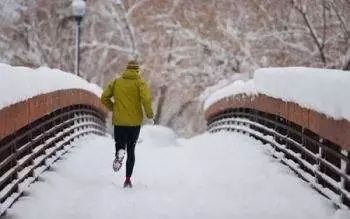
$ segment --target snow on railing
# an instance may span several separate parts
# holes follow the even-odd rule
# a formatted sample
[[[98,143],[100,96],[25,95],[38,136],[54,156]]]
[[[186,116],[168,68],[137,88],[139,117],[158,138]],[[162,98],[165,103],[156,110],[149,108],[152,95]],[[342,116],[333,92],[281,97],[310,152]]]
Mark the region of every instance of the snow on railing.
[[[106,131],[105,122],[107,111],[102,105],[99,98],[101,92],[100,88],[72,74],[44,67],[37,69],[33,69],[21,67],[14,67],[0,63],[0,91],[1,95],[0,102],[0,216],[18,199],[28,187],[28,185],[36,180],[44,170],[48,168],[70,148],[75,139],[87,134],[105,135]]]
[[[100,96],[102,92],[101,88],[94,84],[92,84],[73,74],[62,71],[58,69],[51,69],[46,67],[42,67],[35,69],[24,67],[15,67],[5,64],[0,63],[0,92],[1,96],[0,101],[0,109],[19,102],[24,101],[32,97],[47,93],[53,92],[58,90],[77,89],[82,89],[93,93],[97,96]]]
[[[284,69],[268,69],[258,70],[252,80],[246,82],[238,81],[216,92],[207,99],[205,106],[209,132],[217,132],[222,130],[240,132],[253,137],[271,146],[271,154],[289,167],[314,188],[326,197],[330,199],[339,207],[350,207],[350,108],[348,86],[350,82],[350,73],[342,71],[298,68],[288,68]]]
[[[297,67],[291,67],[289,68],[265,68],[255,71],[253,79],[246,81],[239,80],[215,92],[206,99],[204,108],[207,109],[216,102],[235,95],[242,94],[253,96],[262,94],[288,102],[292,102],[297,104],[304,108],[312,110],[324,114],[328,117],[336,119],[345,119],[350,121],[350,101],[346,101],[350,99],[349,85],[350,83],[350,71],[333,70]]]

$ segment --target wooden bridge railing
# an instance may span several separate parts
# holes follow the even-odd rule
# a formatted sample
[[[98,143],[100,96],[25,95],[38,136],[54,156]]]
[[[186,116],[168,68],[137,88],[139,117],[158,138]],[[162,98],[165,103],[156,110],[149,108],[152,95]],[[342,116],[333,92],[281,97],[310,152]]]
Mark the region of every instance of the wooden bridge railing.
[[[97,96],[87,91],[78,89],[58,91],[34,97],[26,101],[21,102],[0,110],[0,200],[1,204],[0,209],[0,214],[3,214],[21,195],[31,182],[36,180],[43,171],[50,167],[52,163],[59,159],[73,144],[74,140],[82,136],[89,134],[103,135],[106,133],[105,120],[107,112],[101,104]]]
[[[211,132],[217,132],[222,130],[238,132],[251,136],[271,146],[270,149],[272,155],[283,163],[287,165],[303,179],[308,182],[314,188],[322,194],[333,201],[339,207],[350,207],[350,122],[346,120],[335,120],[317,112],[303,108],[294,103],[284,101],[263,95],[253,96],[238,95],[218,101],[210,106],[206,112],[206,117],[208,124],[208,130]]]

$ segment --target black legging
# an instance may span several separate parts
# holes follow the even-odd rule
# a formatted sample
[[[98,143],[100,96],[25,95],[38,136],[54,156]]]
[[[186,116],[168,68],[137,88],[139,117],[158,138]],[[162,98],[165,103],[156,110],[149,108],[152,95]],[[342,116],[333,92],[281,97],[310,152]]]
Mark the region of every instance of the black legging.
[[[116,153],[115,151],[116,157],[118,152],[121,149],[127,150],[126,172],[126,177],[131,177],[133,171],[135,160],[135,146],[137,142],[139,136],[140,130],[140,126],[114,126],[114,133],[115,143]]]

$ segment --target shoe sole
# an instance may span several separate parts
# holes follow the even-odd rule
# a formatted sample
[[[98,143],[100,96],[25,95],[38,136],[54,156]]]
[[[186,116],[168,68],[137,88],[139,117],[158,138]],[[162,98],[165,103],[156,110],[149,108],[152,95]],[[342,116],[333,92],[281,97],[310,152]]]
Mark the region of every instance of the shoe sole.
[[[125,157],[125,149],[124,151],[120,150],[118,153],[118,159],[116,158],[113,163],[113,169],[116,173],[117,172],[121,169],[124,157]]]

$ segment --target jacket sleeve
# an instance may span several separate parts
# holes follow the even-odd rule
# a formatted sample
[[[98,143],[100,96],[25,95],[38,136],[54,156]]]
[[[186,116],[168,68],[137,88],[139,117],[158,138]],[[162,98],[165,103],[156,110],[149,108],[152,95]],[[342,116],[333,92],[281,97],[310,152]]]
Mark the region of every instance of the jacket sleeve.
[[[106,107],[111,111],[113,111],[113,106],[114,104],[111,99],[113,97],[114,83],[116,81],[112,81],[103,91],[103,92],[101,96],[101,100],[102,104]]]
[[[151,96],[150,91],[145,81],[141,80],[140,81],[139,85],[139,89],[141,100],[141,102],[145,111],[147,118],[151,119],[151,118],[155,117],[154,116],[152,108],[152,100]]]

